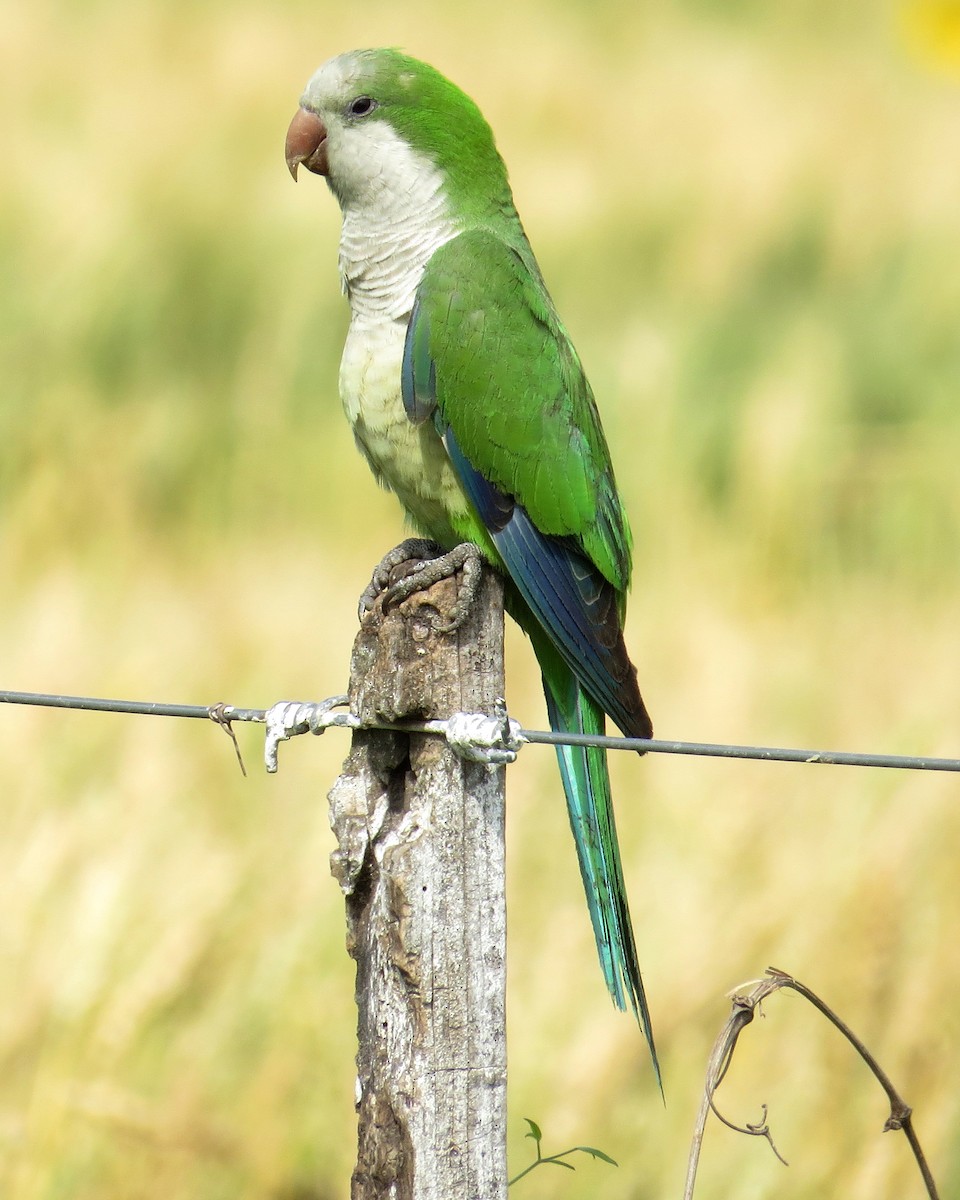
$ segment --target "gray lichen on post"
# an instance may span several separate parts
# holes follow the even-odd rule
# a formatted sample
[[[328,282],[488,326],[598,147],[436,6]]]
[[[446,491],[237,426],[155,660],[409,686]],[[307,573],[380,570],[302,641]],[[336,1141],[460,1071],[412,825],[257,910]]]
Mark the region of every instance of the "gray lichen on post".
[[[357,961],[359,1151],[351,1189],[352,1200],[502,1200],[506,1195],[505,1126],[506,1108],[504,829],[504,770],[461,761],[439,736],[360,730],[330,795],[331,821],[338,843],[331,866],[346,896],[348,950]],[[456,594],[456,580],[444,580],[383,614],[378,606],[366,618],[352,650],[350,708],[367,722],[444,718],[457,711],[492,713],[496,699],[503,695],[503,619],[501,582],[485,570],[479,598],[463,625],[452,634],[436,633],[429,616],[449,611]]]

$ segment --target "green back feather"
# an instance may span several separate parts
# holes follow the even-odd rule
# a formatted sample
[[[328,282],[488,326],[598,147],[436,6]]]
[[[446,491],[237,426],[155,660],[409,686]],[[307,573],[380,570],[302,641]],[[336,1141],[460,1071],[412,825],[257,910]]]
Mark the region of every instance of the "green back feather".
[[[433,366],[435,403],[443,423],[454,428],[459,445],[473,466],[505,493],[516,498],[542,533],[572,538],[607,580],[623,594],[629,581],[631,558],[630,530],[617,493],[610,456],[588,380],[537,270],[530,268],[531,251],[510,244],[483,227],[463,233],[435,251],[420,285],[414,332],[415,353]]]

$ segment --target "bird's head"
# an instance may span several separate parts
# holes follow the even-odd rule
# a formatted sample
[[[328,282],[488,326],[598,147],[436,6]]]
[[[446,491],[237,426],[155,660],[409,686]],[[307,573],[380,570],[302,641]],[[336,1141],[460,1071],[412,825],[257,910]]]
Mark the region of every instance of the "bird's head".
[[[295,180],[300,166],[325,177],[343,207],[372,201],[385,190],[405,189],[413,196],[424,173],[438,170],[453,201],[463,200],[474,206],[506,186],[506,174],[489,127],[474,103],[460,89],[429,65],[391,49],[349,51],[326,62],[309,80],[286,136],[286,162]]]

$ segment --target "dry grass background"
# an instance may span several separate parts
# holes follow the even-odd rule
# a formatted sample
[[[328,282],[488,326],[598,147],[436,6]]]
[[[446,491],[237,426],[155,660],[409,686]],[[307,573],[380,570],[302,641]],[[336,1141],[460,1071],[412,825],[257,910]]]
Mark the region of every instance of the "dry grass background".
[[[0,539],[0,657],[4,687],[241,704],[338,692],[345,681],[356,599],[374,559],[401,536],[400,516],[354,454],[334,391],[346,313],[335,279],[336,210],[317,179],[291,186],[279,151],[302,84],[319,61],[354,44],[399,44],[440,66],[475,96],[497,131],[529,232],[598,392],[639,547],[629,637],[661,736],[957,754],[960,701],[960,235],[956,5],[668,0],[641,4],[552,2],[325,6],[304,3],[20,0],[0,17],[5,145],[0,183]],[[323,799],[347,746],[339,735],[285,748],[279,777],[241,779],[225,738],[193,723],[8,709],[0,719],[0,1194],[10,1200],[155,1198],[309,1200],[346,1196],[354,1143],[352,986]],[[532,1198],[677,1196],[707,1051],[726,1012],[725,990],[774,962],[815,986],[866,1038],[910,1099],[945,1196],[960,1191],[960,794],[952,777],[663,759],[614,763],[627,871],[668,1089],[661,1107],[636,1029],[609,1007],[596,966],[552,756],[529,748],[509,776],[511,1154],[517,1170],[529,1157],[520,1117],[536,1117],[552,1150],[577,1141],[603,1146],[622,1166],[536,1173],[519,1187]],[[761,1145],[712,1127],[697,1195],[868,1198],[920,1195],[904,1144],[879,1132],[886,1110],[863,1069],[812,1012],[784,997],[750,1030],[722,1099],[730,1116],[752,1121],[766,1101],[787,1170]],[[509,701],[526,723],[544,720],[530,652],[511,635]],[[248,762],[256,766],[258,738],[240,731]]]

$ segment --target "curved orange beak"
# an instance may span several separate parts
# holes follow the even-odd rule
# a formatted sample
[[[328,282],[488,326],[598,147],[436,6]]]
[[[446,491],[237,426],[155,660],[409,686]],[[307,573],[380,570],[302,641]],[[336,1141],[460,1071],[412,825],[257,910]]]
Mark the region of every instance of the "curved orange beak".
[[[303,164],[311,172],[321,175],[326,175],[328,171],[326,148],[327,131],[321,119],[315,114],[301,107],[294,116],[287,131],[285,146],[285,158],[292,177],[296,182],[299,165]]]

